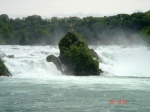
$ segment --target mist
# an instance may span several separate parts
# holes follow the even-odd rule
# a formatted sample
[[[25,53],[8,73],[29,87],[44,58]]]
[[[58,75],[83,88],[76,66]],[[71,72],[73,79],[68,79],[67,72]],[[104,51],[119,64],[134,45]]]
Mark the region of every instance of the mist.
[[[99,34],[96,35],[96,37],[100,38],[94,41],[88,43],[92,45],[93,45],[97,44],[95,45],[148,45],[148,43],[144,40],[144,36],[140,34],[130,31],[131,32],[125,31],[121,32],[118,31],[114,32],[114,34],[108,34],[110,33],[106,34],[103,38],[103,35]]]
[[[60,30],[55,30],[55,34],[54,32],[53,37],[52,44],[54,45],[58,45],[58,44],[61,39],[65,34],[66,33]]]

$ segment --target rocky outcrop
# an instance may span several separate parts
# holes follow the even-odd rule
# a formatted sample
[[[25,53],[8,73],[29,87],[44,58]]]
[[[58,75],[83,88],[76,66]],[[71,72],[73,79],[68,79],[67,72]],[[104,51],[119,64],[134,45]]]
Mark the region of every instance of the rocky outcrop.
[[[95,49],[90,49],[91,52],[93,57],[98,60],[99,60],[99,56],[98,55],[94,50]]]
[[[60,61],[59,58],[53,55],[49,55],[49,57],[48,55],[46,59],[48,63],[49,62],[52,62],[56,65],[57,69],[63,73],[62,67],[60,66],[62,66]]]
[[[66,74],[72,74],[78,76],[98,75],[100,75],[101,70],[99,70],[99,62],[98,60],[99,58],[95,51],[92,49],[90,50],[83,36],[75,32],[69,32],[60,40],[59,44],[60,56],[59,56],[61,63],[65,65],[68,68],[65,71]]]
[[[93,50],[95,49],[90,49],[91,52],[93,57],[98,60],[98,61],[102,63],[103,61],[102,62],[101,58],[99,58],[98,54]],[[104,72],[99,72],[102,73]],[[101,69],[101,71],[102,71],[102,70]]]
[[[102,69],[99,69],[99,73],[102,74],[103,73]]]
[[[14,56],[15,55],[9,55],[6,57],[11,58],[12,58],[13,60]]]
[[[10,76],[11,75],[7,68],[1,59],[0,60],[0,76]]]

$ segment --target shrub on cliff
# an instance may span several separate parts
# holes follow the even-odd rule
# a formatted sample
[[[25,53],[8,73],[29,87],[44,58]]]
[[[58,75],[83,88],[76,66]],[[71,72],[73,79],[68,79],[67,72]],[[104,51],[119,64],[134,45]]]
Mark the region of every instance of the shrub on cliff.
[[[89,49],[87,44],[83,36],[75,32],[68,32],[60,41],[59,43],[60,55],[59,57],[61,61],[65,66],[66,64],[67,69],[67,73],[77,75],[99,75],[99,64],[98,60],[95,60],[91,53],[90,49]]]

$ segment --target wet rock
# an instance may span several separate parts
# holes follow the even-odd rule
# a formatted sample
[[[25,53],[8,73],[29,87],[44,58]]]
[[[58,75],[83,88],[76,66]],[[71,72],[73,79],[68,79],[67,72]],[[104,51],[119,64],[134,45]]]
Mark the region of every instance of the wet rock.
[[[7,68],[1,59],[0,60],[0,76],[10,76],[11,75]]]
[[[102,69],[99,69],[99,73],[102,74],[103,73]]]
[[[10,58],[14,58],[14,55],[9,55],[6,57]]]
[[[53,55],[50,55],[46,57],[47,62],[52,62],[56,65],[57,69],[63,73],[62,66],[60,61],[59,58]]]
[[[98,55],[94,50],[95,49],[90,49],[91,52],[93,57],[97,59],[98,60],[99,60],[99,56]]]

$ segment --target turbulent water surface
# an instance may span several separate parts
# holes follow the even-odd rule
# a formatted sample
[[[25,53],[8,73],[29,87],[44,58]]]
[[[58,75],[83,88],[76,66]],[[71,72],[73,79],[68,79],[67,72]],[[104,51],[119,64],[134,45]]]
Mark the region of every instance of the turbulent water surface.
[[[37,112],[98,112],[150,112],[150,96],[149,98],[150,90],[150,48],[143,46],[132,46],[128,47],[124,46],[91,46],[98,54],[101,59],[100,66],[105,73],[101,76],[79,77],[62,75],[56,68],[54,64],[46,62],[46,57],[50,54],[59,55],[59,51],[57,47],[53,46],[0,46],[0,55],[9,69],[12,74],[12,77],[0,77],[0,112],[28,112],[32,111]],[[9,58],[8,55],[14,55],[14,58]]]

